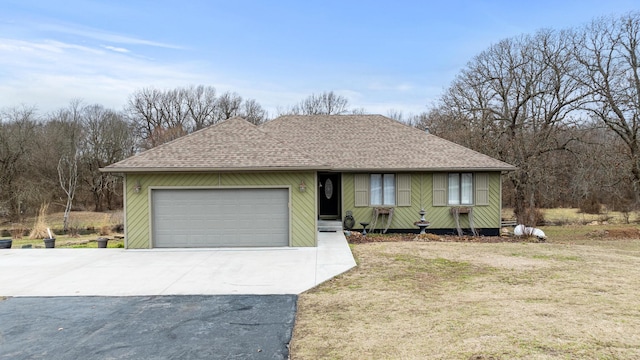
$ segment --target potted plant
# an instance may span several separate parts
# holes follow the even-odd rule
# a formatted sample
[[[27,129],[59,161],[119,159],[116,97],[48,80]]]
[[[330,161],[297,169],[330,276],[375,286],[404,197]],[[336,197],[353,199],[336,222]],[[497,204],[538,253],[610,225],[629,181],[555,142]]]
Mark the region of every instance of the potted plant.
[[[55,248],[55,238],[45,238],[43,239],[45,247],[46,248]]]
[[[44,238],[43,240],[45,245],[45,248],[55,248],[55,238],[49,228],[47,228],[48,238]]]
[[[10,249],[12,245],[12,239],[0,239],[0,249]]]
[[[99,237],[97,240],[98,248],[107,248],[107,243],[109,239],[110,238],[103,237]]]

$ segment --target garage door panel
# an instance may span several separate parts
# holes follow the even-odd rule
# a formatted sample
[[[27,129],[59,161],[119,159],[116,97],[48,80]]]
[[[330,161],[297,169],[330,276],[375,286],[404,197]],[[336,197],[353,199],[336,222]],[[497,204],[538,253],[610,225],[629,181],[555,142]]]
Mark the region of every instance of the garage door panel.
[[[193,245],[200,246],[205,246],[207,243],[208,239],[209,238],[203,235],[192,235],[191,238]]]
[[[178,246],[185,246],[188,244],[187,237],[184,235],[177,234],[175,233],[168,233],[164,232],[166,233],[160,234],[158,236],[170,238],[174,239],[174,243]]]
[[[152,193],[153,227],[153,239],[155,247],[221,247],[264,246],[289,246],[289,230],[288,189],[262,189],[155,189]]]

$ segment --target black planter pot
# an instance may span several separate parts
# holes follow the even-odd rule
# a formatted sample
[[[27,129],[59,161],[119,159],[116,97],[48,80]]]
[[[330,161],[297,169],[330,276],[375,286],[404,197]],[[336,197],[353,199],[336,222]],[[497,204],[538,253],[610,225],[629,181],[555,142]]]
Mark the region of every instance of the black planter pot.
[[[55,238],[47,238],[43,239],[45,246],[45,248],[55,248]]]
[[[102,238],[102,237],[97,239],[98,248],[107,248],[107,244],[109,239],[107,238]]]
[[[12,246],[12,239],[1,239],[0,242],[0,249],[10,249]]]

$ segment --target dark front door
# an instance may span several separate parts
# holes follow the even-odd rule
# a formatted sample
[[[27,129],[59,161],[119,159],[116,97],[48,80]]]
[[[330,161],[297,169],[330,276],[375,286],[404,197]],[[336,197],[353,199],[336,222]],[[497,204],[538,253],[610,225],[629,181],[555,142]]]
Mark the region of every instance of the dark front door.
[[[319,215],[320,219],[340,219],[341,215],[340,212],[341,202],[340,198],[341,194],[341,173],[318,173],[318,181]]]

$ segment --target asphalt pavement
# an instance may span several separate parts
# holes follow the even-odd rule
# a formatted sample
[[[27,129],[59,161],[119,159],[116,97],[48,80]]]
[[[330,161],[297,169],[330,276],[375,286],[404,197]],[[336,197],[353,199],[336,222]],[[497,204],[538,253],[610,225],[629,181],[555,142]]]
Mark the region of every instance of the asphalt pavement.
[[[0,252],[0,274],[12,274],[0,281],[0,359],[84,359],[287,359],[295,318],[297,295],[351,268],[356,265],[343,233],[318,233],[318,246],[310,248],[155,249],[139,250],[107,249],[6,249]]]
[[[0,359],[61,359],[238,359],[288,359],[288,349],[295,318],[297,295],[198,295],[192,296],[75,297],[17,297],[0,300]]]

